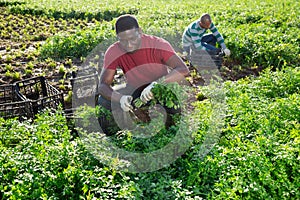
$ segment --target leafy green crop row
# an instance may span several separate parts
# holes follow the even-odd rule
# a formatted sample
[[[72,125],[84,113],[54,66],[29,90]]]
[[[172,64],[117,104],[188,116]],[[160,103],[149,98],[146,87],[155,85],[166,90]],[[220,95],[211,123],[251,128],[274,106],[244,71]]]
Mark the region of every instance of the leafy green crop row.
[[[273,66],[282,70],[266,70],[257,78],[250,77],[236,82],[226,82],[223,88],[226,101],[223,106],[226,114],[218,142],[206,146],[202,144],[208,138],[211,124],[217,123],[216,108],[211,98],[216,88],[201,87],[201,100],[195,104],[195,123],[199,123],[198,131],[194,133],[193,146],[170,166],[154,172],[134,174],[116,171],[93,157],[80,138],[71,136],[64,116],[59,112],[54,114],[48,113],[41,114],[34,122],[20,122],[14,119],[6,120],[0,119],[0,199],[93,199],[230,199],[300,199],[299,186],[300,181],[299,144],[300,140],[299,113],[299,94],[300,82],[299,63],[300,59],[299,46],[299,2],[295,0],[259,0],[249,1],[235,0],[226,2],[219,0],[213,2],[179,1],[174,0],[160,1],[91,1],[87,3],[79,0],[71,1],[0,0],[0,6],[5,6],[13,15],[4,14],[4,23],[0,24],[2,40],[12,38],[16,41],[42,39],[48,38],[43,46],[39,50],[42,58],[51,57],[57,59],[86,57],[99,42],[105,47],[115,39],[113,27],[115,17],[121,13],[133,11],[137,16],[144,31],[165,37],[180,51],[180,36],[184,28],[193,20],[198,18],[202,12],[209,12],[225,38],[227,45],[232,51],[232,56],[227,60],[247,66]],[[136,140],[126,131],[111,138],[118,146],[128,150],[150,151],[166,144],[176,132],[175,128],[168,132],[163,132],[156,137],[145,140]],[[81,21],[90,25],[78,27],[74,19],[84,17]],[[101,22],[89,21],[92,17],[113,21]],[[4,59],[10,62],[13,57],[9,54]],[[4,69],[9,73],[12,67],[8,64]],[[103,18],[103,12],[109,10],[107,18]],[[27,69],[34,69],[31,62]],[[23,34],[21,30],[34,34]],[[33,60],[28,53],[28,60]],[[53,18],[69,18],[56,20]],[[51,31],[47,32],[48,24]],[[18,19],[10,18],[16,15]],[[5,49],[10,50],[10,44]],[[59,34],[51,37],[55,32]]]
[[[130,198],[130,193],[135,187],[126,175],[117,174],[112,170],[104,166],[91,156],[78,139],[73,140],[70,135],[64,116],[58,113],[56,115],[45,113],[37,117],[34,123],[25,122],[20,124],[17,120],[0,120],[0,147],[1,151],[0,160],[1,165],[0,172],[0,199],[6,199],[10,198],[15,199],[58,199],[67,198],[74,199],[98,197],[110,199],[118,197],[121,198]]]
[[[56,1],[38,1],[32,0],[14,1],[16,0],[9,1],[5,0],[0,2],[0,5],[9,7],[10,12],[19,14],[42,15],[53,18],[58,19],[62,18],[65,19],[71,18],[78,19],[90,19],[103,20],[111,20],[117,16],[121,14],[128,13],[134,14],[137,12],[135,8],[130,6],[124,2],[114,1],[90,1],[87,3],[83,1],[79,0]]]
[[[202,92],[208,99],[195,103],[196,119],[200,121],[198,132],[194,133],[193,145],[182,156],[169,166],[154,172],[134,174],[116,171],[112,168],[108,168],[93,157],[83,144],[79,137],[71,138],[65,118],[61,113],[52,114],[47,112],[38,116],[34,122],[19,122],[13,119],[0,121],[0,198],[5,199],[25,199],[80,198],[89,199],[95,197],[99,199],[242,199],[299,199],[300,166],[299,159],[300,131],[299,116],[300,97],[299,93],[300,73],[299,68],[286,67],[283,71],[272,72],[268,69],[258,78],[250,78],[233,82],[225,82],[223,89],[227,100],[224,106],[226,113],[219,142],[212,144],[211,151],[206,155],[202,154],[208,146],[203,146],[210,123],[214,123],[213,106],[210,96],[215,91],[209,86],[203,87]],[[114,142],[119,142],[119,146],[129,150],[143,147],[144,143],[132,143],[134,139],[125,133]]]
[[[300,40],[298,32],[300,22],[299,21],[299,2],[292,0],[284,1],[286,2],[265,0],[263,1],[246,1],[238,0],[228,3],[217,1],[210,5],[203,3],[200,5],[196,2],[185,2],[179,5],[176,1],[167,1],[163,3],[159,1],[147,2],[133,1],[135,2],[113,1],[91,1],[87,4],[79,0],[71,0],[63,2],[51,1],[40,2],[34,1],[5,1],[1,0],[2,4],[9,7],[10,12],[15,13],[39,15],[45,15],[51,18],[64,18],[108,20],[112,24],[100,29],[98,35],[104,35],[104,38],[112,37],[111,33],[114,25],[114,19],[118,16],[125,13],[132,13],[137,15],[144,32],[157,35],[162,36],[171,42],[177,51],[181,51],[181,35],[184,29],[191,21],[196,19],[204,12],[210,12],[215,23],[225,38],[227,45],[232,51],[231,61],[235,63],[240,63],[244,66],[254,65],[263,66],[273,66],[277,68],[287,64],[297,65],[300,60]],[[43,57],[47,56],[57,59],[56,54],[62,55],[59,57],[85,57],[91,49],[91,47],[95,47],[95,42],[102,43],[102,39],[97,40],[91,39],[91,34],[96,36],[93,28],[92,30],[75,33],[74,36],[56,36],[46,41],[46,45],[42,47]],[[83,43],[77,42],[79,33],[81,39],[88,48],[82,49]],[[64,45],[57,45],[57,39]],[[19,4],[11,2],[20,2]]]
[[[295,1],[289,1],[284,3],[264,1],[259,3],[261,7],[258,9],[256,3],[249,3],[248,7],[241,7],[240,3],[244,1],[237,1],[236,4],[225,4],[221,9],[218,5],[215,9],[210,8],[206,9],[199,8],[199,14],[193,14],[197,6],[193,4],[189,5],[191,7],[182,7],[178,5],[162,5],[161,8],[156,7],[159,3],[152,7],[151,13],[148,9],[138,10],[143,4],[137,6],[138,11],[137,16],[140,22],[144,32],[161,36],[170,41],[177,51],[181,51],[181,35],[185,27],[193,20],[199,17],[202,12],[211,12],[214,21],[225,38],[227,46],[232,50],[232,54],[229,60],[235,63],[240,63],[244,66],[255,65],[267,67],[272,66],[279,68],[283,65],[297,65],[300,60],[300,40],[298,32],[299,26],[299,10],[293,9],[300,5]],[[65,52],[72,57],[85,56],[86,54],[82,54],[80,44],[73,46],[62,48],[52,42],[56,39],[51,39],[46,43],[53,43],[55,49],[60,52]],[[106,30],[102,29],[104,34],[110,32],[113,27],[114,19],[109,27],[108,25]],[[68,37],[60,36],[62,40],[72,40],[76,41],[77,37]],[[89,42],[88,36],[84,36],[85,32],[80,34]],[[71,53],[78,48],[78,54]],[[49,44],[42,48],[43,49],[49,48]],[[96,41],[101,43],[101,40]]]
[[[72,58],[76,58],[87,57],[96,47],[100,48],[104,51],[103,47],[99,47],[99,44],[103,43],[107,43],[106,39],[107,40],[111,41],[112,36],[112,32],[110,26],[104,23],[100,26],[95,28],[92,30],[84,31],[80,31],[74,34],[66,34],[56,35],[50,38],[47,43],[45,43],[40,52],[40,57],[45,59],[50,57],[57,60],[71,57]],[[107,46],[102,45],[107,48]]]

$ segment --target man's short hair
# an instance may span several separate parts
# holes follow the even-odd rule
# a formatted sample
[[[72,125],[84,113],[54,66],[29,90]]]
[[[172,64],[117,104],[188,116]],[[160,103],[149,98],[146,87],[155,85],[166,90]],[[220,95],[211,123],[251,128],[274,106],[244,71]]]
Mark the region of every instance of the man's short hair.
[[[135,28],[139,28],[139,26],[137,20],[134,16],[127,14],[119,16],[117,20],[116,21],[115,27],[116,33],[117,34],[121,32],[129,30]]]
[[[204,13],[200,18],[200,20],[202,23],[206,23],[207,22],[211,23],[212,20],[211,19],[210,15],[208,13]]]

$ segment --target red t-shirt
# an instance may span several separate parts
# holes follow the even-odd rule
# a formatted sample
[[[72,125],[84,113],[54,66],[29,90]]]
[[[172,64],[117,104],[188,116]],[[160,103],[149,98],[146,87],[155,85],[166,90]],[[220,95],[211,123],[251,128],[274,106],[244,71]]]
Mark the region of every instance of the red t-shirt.
[[[141,47],[133,53],[128,53],[119,47],[119,41],[111,45],[106,52],[104,58],[104,68],[116,70],[118,67],[122,70],[126,77],[128,84],[134,87],[138,87],[156,80],[161,77],[168,73],[168,68],[165,64],[168,59],[176,53],[170,44],[170,43],[163,39],[158,37],[142,34],[141,39]]]

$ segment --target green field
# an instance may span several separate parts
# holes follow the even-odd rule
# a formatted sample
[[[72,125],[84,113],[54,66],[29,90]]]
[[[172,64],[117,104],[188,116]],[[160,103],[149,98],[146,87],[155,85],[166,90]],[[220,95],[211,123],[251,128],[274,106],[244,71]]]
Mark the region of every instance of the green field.
[[[89,145],[74,133],[72,122],[67,121],[61,109],[54,113],[46,112],[37,115],[35,120],[20,122],[16,119],[0,119],[0,199],[162,199],[300,199],[300,156],[300,122],[300,73],[299,69],[300,57],[300,6],[298,0],[260,0],[248,1],[242,0],[205,2],[201,1],[157,1],[94,1],[70,0],[62,1],[42,0],[0,0],[0,84],[6,84],[43,74],[57,89],[64,92],[66,101],[71,93],[70,78],[72,71],[81,66],[96,47],[101,44],[104,50],[115,39],[114,28],[115,19],[121,14],[128,13],[136,15],[144,32],[164,37],[172,44],[181,56],[181,34],[186,26],[205,12],[210,13],[215,24],[223,35],[227,46],[231,51],[231,56],[224,59],[220,72],[223,79],[220,85],[200,86],[192,88],[198,100],[193,102],[194,110],[189,116],[190,121],[184,124],[185,130],[191,130],[192,140],[188,147],[177,159],[165,166],[153,171],[144,171],[140,169],[135,173],[118,170],[117,164],[122,161],[121,157],[113,158],[112,163],[106,163],[106,149],[97,149],[97,146]],[[118,135],[100,139],[105,142],[122,148],[129,152],[148,153],[162,148],[180,133],[178,140],[184,143],[186,139],[178,127],[174,126],[170,129],[161,131],[154,137],[143,139],[135,139],[130,131],[120,131]],[[92,109],[82,115],[84,124],[90,125],[94,110]],[[160,163],[146,163],[152,168]],[[190,80],[196,79],[197,74],[191,74]]]

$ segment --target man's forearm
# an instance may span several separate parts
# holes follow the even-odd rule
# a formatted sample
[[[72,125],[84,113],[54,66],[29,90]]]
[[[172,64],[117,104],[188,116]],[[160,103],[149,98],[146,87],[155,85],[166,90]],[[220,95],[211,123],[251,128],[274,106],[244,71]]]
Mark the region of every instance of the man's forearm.
[[[101,96],[102,96],[106,99],[112,101],[119,102],[121,97],[122,97],[122,94],[119,93],[115,91],[109,86],[105,84],[100,84],[99,89],[100,90],[98,90]]]
[[[187,67],[184,67],[180,66],[182,67],[177,67],[172,70],[171,71],[171,72],[162,78],[163,81],[167,83],[172,82],[179,82],[183,80],[189,73],[189,71]]]

